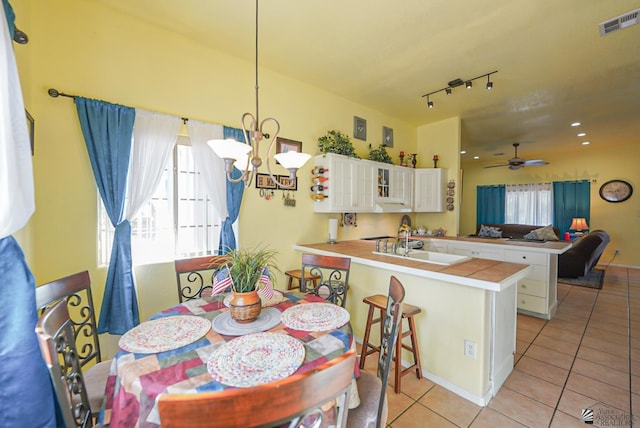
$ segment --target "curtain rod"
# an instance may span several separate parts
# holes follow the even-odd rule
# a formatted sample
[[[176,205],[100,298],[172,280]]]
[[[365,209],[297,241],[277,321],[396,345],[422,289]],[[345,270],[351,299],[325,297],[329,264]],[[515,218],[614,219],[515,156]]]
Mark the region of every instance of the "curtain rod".
[[[54,88],[50,88],[49,90],[48,88],[48,93],[51,97],[56,98],[60,96],[74,99],[74,102],[77,97],[79,97],[78,95],[68,94],[61,92]],[[186,117],[180,117],[184,124],[185,123],[190,119]]]

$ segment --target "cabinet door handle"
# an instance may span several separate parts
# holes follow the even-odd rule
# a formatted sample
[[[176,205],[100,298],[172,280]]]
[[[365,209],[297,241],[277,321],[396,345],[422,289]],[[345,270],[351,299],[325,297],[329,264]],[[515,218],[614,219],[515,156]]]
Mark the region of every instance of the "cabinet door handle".
[[[526,284],[522,284],[522,286],[521,287],[525,289],[527,288]]]

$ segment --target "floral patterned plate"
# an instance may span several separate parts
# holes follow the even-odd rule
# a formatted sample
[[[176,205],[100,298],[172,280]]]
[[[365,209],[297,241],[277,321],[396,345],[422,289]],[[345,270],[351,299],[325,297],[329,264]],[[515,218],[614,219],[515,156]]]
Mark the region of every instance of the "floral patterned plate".
[[[350,319],[349,313],[343,308],[331,303],[308,303],[306,304],[299,304],[286,309],[281,316],[281,321],[285,326],[296,330],[309,331],[325,331],[335,329],[347,323]]]
[[[222,345],[213,352],[207,363],[208,372],[215,380],[226,385],[238,387],[252,387],[288,377],[296,371],[303,363],[305,356],[305,349],[303,344],[297,339],[282,333],[265,332],[250,334],[236,338]]]
[[[180,315],[161,318],[144,322],[128,331],[119,339],[119,347],[126,351],[136,353],[156,353],[163,352],[179,348],[192,343],[203,337],[211,329],[211,321],[205,318],[189,315]]]

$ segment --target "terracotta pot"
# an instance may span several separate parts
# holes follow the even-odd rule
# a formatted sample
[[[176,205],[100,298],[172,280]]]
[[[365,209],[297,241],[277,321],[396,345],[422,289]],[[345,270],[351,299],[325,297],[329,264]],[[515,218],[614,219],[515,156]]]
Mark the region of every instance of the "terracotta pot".
[[[230,309],[231,318],[237,322],[243,324],[255,321],[258,317],[262,308],[260,296],[258,295],[257,290],[244,293],[233,292],[231,301],[230,302]]]

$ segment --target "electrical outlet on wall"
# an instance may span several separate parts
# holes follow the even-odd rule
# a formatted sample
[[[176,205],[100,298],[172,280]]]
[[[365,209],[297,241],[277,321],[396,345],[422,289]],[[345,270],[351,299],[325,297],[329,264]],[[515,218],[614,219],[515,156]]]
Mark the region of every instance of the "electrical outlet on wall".
[[[465,339],[464,344],[464,355],[469,358],[474,359],[476,359],[476,343],[470,340]]]

